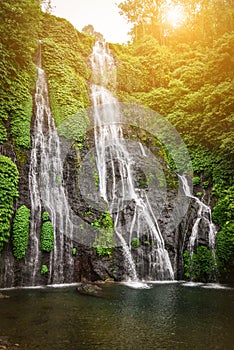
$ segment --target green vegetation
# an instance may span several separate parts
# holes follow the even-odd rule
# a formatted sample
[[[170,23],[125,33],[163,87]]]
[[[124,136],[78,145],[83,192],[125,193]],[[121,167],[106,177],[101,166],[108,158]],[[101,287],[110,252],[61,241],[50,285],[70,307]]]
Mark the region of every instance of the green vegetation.
[[[233,132],[234,114],[234,86],[233,82],[234,62],[234,40],[233,3],[229,1],[171,1],[183,6],[186,14],[182,26],[174,27],[162,18],[166,5],[165,1],[127,0],[118,5],[122,13],[132,25],[132,41],[127,45],[111,44],[111,49],[116,58],[118,82],[117,93],[121,101],[138,103],[148,107],[164,116],[179,132],[187,146],[191,157],[195,176],[193,185],[201,185],[204,190],[213,186],[211,203],[214,208],[212,217],[219,228],[217,238],[217,249],[218,265],[221,279],[228,278],[234,270],[233,176],[234,160],[234,136]],[[89,35],[94,33],[88,25],[86,29],[87,34],[79,32],[66,20],[41,12],[39,3],[43,3],[50,11],[50,1],[38,0],[2,0],[0,7],[0,34],[1,38],[0,53],[0,142],[4,150],[10,149],[16,157],[18,164],[26,159],[24,151],[30,148],[30,126],[33,106],[32,97],[36,79],[36,67],[34,63],[38,57],[36,50],[39,38],[41,42],[42,66],[46,72],[49,86],[51,107],[60,135],[76,141],[78,149],[82,149],[88,124],[87,107],[89,107],[88,86],[92,74],[86,63],[95,39]],[[9,239],[13,212],[13,205],[18,195],[18,169],[9,157],[0,156],[0,251]],[[92,222],[99,232],[95,245],[99,255],[110,255],[113,244],[113,222],[108,212]],[[205,262],[210,260],[203,246],[194,253],[193,270],[195,280],[206,279],[209,273],[205,268]],[[42,250],[49,251],[53,248],[53,228],[48,215],[43,212],[42,237]],[[174,167],[173,157],[165,150],[163,157]],[[148,185],[152,179],[147,177],[141,185]],[[96,187],[99,178],[94,174]],[[135,130],[131,138],[138,134]],[[24,214],[26,228],[26,209]],[[180,154],[179,146],[176,152]]]
[[[1,40],[0,51],[1,58],[0,63],[0,113],[1,117],[0,124],[0,142],[2,143],[7,140],[9,131],[15,146],[26,148],[30,148],[30,125],[32,114],[32,97],[31,92],[35,86],[36,72],[35,66],[32,61],[32,56],[37,46],[37,42],[41,12],[38,0],[10,0],[6,1],[2,0],[0,8],[0,16],[1,20],[0,31]]]
[[[224,191],[218,191],[219,200],[213,211],[213,219],[216,224],[221,228],[217,235],[217,247],[216,252],[218,260],[218,266],[221,276],[226,278],[232,273],[234,266],[234,185],[228,189]]]
[[[134,237],[131,242],[131,246],[134,248],[138,248],[140,246],[140,242],[139,238],[135,237]]]
[[[72,251],[72,255],[75,256],[77,252],[77,248],[75,247],[73,247]]]
[[[47,252],[51,252],[54,248],[54,229],[52,224],[49,218],[49,214],[47,212],[43,212],[42,216],[43,224],[42,222],[41,237],[41,250]]]
[[[19,174],[16,166],[10,158],[4,156],[0,156],[0,252],[2,251],[4,244],[8,242],[10,236],[11,224],[11,220],[13,213],[12,207],[14,203],[18,196],[18,178]]]
[[[208,247],[203,246],[199,246],[195,252],[191,254],[187,251],[185,251],[183,256],[184,258],[184,273],[185,277],[194,281],[208,282],[212,279],[214,270],[215,269],[213,256],[212,255],[212,251],[207,248]]]
[[[98,255],[101,256],[106,256],[110,257],[112,255],[112,251],[115,245],[113,240],[114,230],[114,224],[109,212],[104,212],[101,216],[93,221],[91,225],[97,229],[98,233],[97,237],[93,245],[96,250]]]
[[[30,222],[30,211],[26,206],[22,205],[23,206],[19,207],[16,213],[13,224],[13,251],[15,258],[20,259],[24,258],[27,249],[29,232]]]
[[[41,41],[42,39],[42,64],[47,74],[50,93],[50,99],[52,111],[60,134],[67,138],[76,140],[82,143],[88,123],[88,118],[85,110],[89,105],[88,87],[87,82],[91,75],[91,71],[88,69],[86,61],[87,57],[92,51],[92,46],[95,40],[91,37],[83,33],[78,32],[68,21],[45,13],[42,20]]]
[[[195,176],[193,179],[193,185],[197,185],[200,184],[200,177],[199,176]]]
[[[124,103],[133,101],[149,107],[163,116],[175,127],[182,137],[189,151],[195,175],[194,185],[201,184],[203,189],[208,189],[213,186],[211,202],[214,207],[214,219],[220,230],[217,236],[217,254],[221,280],[230,276],[234,271],[233,243],[234,238],[233,219],[230,191],[233,187],[234,149],[234,97],[234,41],[233,4],[229,2],[217,2],[206,0],[202,2],[186,1],[175,2],[184,7],[185,15],[182,26],[174,27],[162,19],[166,3],[160,0],[156,2],[145,0],[125,0],[118,5],[122,13],[132,25],[132,42],[125,46],[117,44],[110,45],[116,58],[118,82],[118,96]],[[216,219],[226,216],[220,208],[224,206],[229,219],[225,220]],[[174,167],[169,155],[168,162]],[[198,197],[203,194],[198,192]]]
[[[42,265],[41,268],[41,272],[40,270],[41,275],[44,275],[49,272],[49,270],[47,266],[48,265]]]

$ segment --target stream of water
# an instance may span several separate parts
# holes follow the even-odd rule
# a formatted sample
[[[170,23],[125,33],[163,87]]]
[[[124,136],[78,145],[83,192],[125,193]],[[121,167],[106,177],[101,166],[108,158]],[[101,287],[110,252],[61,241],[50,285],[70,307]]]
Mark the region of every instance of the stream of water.
[[[29,188],[31,200],[30,247],[30,254],[26,255],[25,268],[25,275],[29,269],[31,273],[31,279],[24,284],[37,285],[37,276],[40,275],[41,262],[40,257],[40,238],[41,216],[43,211],[47,211],[54,228],[54,249],[50,256],[48,283],[60,283],[72,281],[73,266],[73,260],[71,256],[71,243],[73,232],[73,225],[70,219],[70,211],[63,183],[63,165],[61,160],[60,143],[54,120],[50,108],[48,87],[44,70],[38,67],[38,75],[36,85],[35,104],[36,102],[36,113],[32,135],[32,144],[31,159],[29,175]],[[65,276],[63,269],[65,258],[70,267]],[[66,244],[68,249],[63,250]],[[63,237],[67,237],[66,242]]]
[[[115,85],[115,67],[114,60],[105,42],[96,41],[91,58],[94,84],[91,87],[91,94],[94,111],[95,138],[96,150],[96,160],[99,179],[99,189],[100,195],[107,205],[108,209],[114,218],[115,224],[115,232],[123,249],[126,262],[126,272],[127,278],[136,281],[138,277],[137,265],[141,267],[141,271],[143,271],[143,279],[150,280],[158,279],[161,280],[171,280],[175,277],[168,253],[165,247],[164,241],[156,218],[151,207],[150,203],[144,190],[135,187],[136,182],[133,173],[133,169],[136,165],[133,157],[128,150],[128,142],[124,139],[123,132],[121,125],[121,116],[118,101],[113,95],[105,86],[111,86]],[[143,233],[147,237],[147,241],[154,242],[154,247],[147,252],[147,265],[143,255],[137,257],[139,261],[135,262],[131,253],[131,244],[133,238],[140,239]],[[130,201],[134,207],[134,211],[129,226],[129,231],[126,236],[126,227],[123,227],[121,212]],[[144,149],[141,144],[140,150]]]

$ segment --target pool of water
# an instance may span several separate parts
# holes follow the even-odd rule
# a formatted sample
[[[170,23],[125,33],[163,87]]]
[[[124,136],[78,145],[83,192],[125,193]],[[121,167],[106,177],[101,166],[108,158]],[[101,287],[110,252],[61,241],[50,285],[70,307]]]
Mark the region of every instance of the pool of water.
[[[81,295],[77,292],[75,286],[69,286],[61,288],[21,289],[2,291],[2,293],[9,295],[9,299],[0,299],[0,336],[8,336],[12,342],[20,344],[20,349],[31,350],[81,350],[86,349],[115,350],[147,350],[186,349],[207,350],[211,349],[230,350],[234,349],[234,289],[221,287],[216,285],[205,285],[174,283],[158,283],[145,285],[104,285],[102,297],[97,297]]]

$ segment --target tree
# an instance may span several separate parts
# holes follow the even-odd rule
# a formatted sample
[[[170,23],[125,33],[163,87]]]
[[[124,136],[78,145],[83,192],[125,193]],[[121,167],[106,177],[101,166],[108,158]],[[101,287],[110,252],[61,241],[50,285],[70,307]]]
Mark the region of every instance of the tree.
[[[53,10],[53,6],[52,5],[51,0],[40,0],[40,4],[42,9],[44,12],[49,13],[51,14]]]
[[[163,34],[161,29],[162,27],[162,13],[161,11],[164,1],[160,0],[126,0],[118,5],[120,10],[120,14],[126,16],[128,22],[134,24],[132,31],[133,36],[136,41],[144,34],[153,34],[155,38],[162,42],[162,36]]]
[[[82,32],[83,32],[89,35],[94,37],[98,40],[103,40],[103,35],[100,33],[95,31],[93,25],[89,24],[82,28]]]

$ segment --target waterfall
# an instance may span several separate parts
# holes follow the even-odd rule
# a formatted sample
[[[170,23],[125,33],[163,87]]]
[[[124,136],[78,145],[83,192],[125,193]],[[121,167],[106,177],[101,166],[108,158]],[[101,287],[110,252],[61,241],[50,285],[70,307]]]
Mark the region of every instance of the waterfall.
[[[49,254],[48,273],[48,283],[55,283],[72,282],[73,272],[73,261],[71,251],[72,247],[73,225],[70,218],[70,210],[63,185],[63,165],[61,161],[60,142],[52,114],[50,109],[49,96],[45,74],[39,63],[37,71],[37,77],[35,99],[35,118],[32,130],[32,142],[31,159],[29,175],[29,187],[31,199],[31,221],[29,243],[29,252],[26,256],[25,269],[25,273],[32,271],[31,275],[25,283],[35,285],[40,279],[40,272],[43,261],[43,255]],[[47,211],[50,215],[50,219],[54,228],[54,250],[50,253],[42,253],[40,249],[40,234],[42,222],[41,218],[43,211]],[[65,263],[68,267],[65,275],[64,267]]]
[[[194,200],[198,207],[197,214],[195,220],[193,224],[191,233],[188,244],[188,249],[192,263],[192,259],[195,248],[196,243],[198,243],[199,235],[199,224],[202,223],[206,225],[209,229],[208,240],[210,249],[212,253],[213,266],[212,267],[213,271],[212,272],[213,275],[212,278],[217,279],[216,274],[217,276],[217,267],[215,251],[215,243],[217,231],[215,226],[212,221],[212,217],[211,208],[205,204],[198,198],[191,193],[188,181],[185,175],[178,175],[179,179],[181,180],[184,192],[186,196]],[[191,268],[192,271],[192,264]]]
[[[125,260],[127,278],[134,281],[139,279],[150,280],[161,279],[159,280],[173,279],[174,275],[172,267],[156,217],[149,201],[145,190],[137,188],[133,170],[136,165],[134,160],[134,156],[128,151],[128,142],[124,138],[121,123],[121,114],[118,101],[107,88],[110,86],[114,89],[116,82],[116,76],[114,60],[105,42],[101,42],[97,41],[93,49],[91,60],[94,84],[91,87],[91,95],[93,107],[95,143],[96,151],[96,162],[99,179],[99,188],[100,196],[105,203],[114,220],[115,233],[122,248]],[[128,225],[123,226],[123,216],[126,216],[126,208],[128,202],[133,208],[133,214]],[[145,238],[145,242],[149,242],[150,247],[140,247],[133,250],[132,243],[133,238],[143,241],[143,235]],[[141,143],[137,142],[136,146],[143,157],[147,156]]]
[[[193,226],[189,242],[189,251],[192,252],[194,251],[194,247],[195,243],[198,239],[199,228],[199,224],[202,220],[208,225],[209,229],[209,248],[213,250],[214,250],[215,246],[215,240],[217,231],[215,226],[213,222],[212,221],[212,216],[210,207],[206,205],[198,198],[192,195],[190,188],[188,184],[188,181],[185,175],[181,175],[177,174],[182,183],[184,192],[187,197],[194,199],[198,206],[197,216]]]

